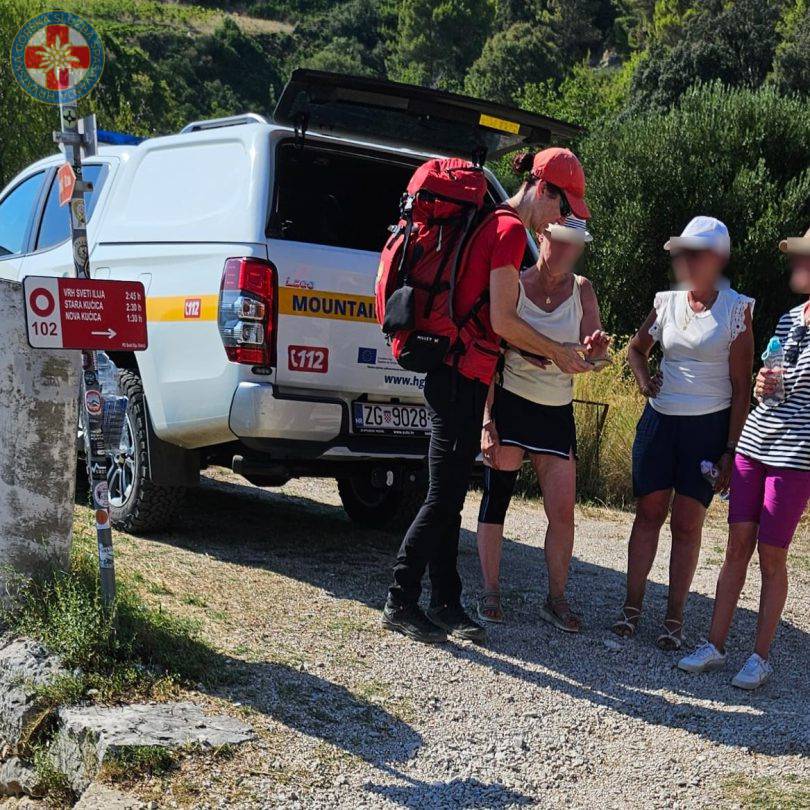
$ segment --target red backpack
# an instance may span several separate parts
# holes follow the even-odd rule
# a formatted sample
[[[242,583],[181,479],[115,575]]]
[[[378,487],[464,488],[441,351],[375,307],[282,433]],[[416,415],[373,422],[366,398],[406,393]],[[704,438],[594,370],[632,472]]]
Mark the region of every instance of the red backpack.
[[[490,382],[500,355],[477,314],[489,301],[488,289],[484,289],[468,312],[456,313],[454,305],[455,291],[465,284],[464,269],[467,250],[474,232],[490,217],[502,214],[517,215],[509,209],[499,209],[482,217],[487,182],[482,168],[463,159],[431,159],[418,168],[410,180],[400,206],[400,218],[382,252],[375,285],[377,318],[391,343],[393,355],[403,368],[416,372],[428,372],[448,361],[467,377]]]

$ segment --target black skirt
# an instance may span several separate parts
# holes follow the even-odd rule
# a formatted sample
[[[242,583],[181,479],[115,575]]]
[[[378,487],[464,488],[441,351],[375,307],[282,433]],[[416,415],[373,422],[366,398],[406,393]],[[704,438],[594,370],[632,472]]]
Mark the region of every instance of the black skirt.
[[[547,454],[568,459],[572,452],[576,458],[576,432],[573,408],[573,403],[560,406],[551,406],[536,403],[496,385],[493,407],[493,415],[501,444],[521,447],[531,454]]]

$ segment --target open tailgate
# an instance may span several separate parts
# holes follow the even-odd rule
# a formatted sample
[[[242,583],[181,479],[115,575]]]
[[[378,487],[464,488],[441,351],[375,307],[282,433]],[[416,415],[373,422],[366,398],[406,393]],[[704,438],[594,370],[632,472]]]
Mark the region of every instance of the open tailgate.
[[[276,123],[292,126],[301,132],[312,130],[325,134],[348,136],[410,147],[420,152],[472,157],[478,161],[494,158],[522,146],[546,144],[553,139],[569,139],[582,131],[580,127],[520,109],[433,89],[372,78],[352,76],[313,70],[297,69],[285,87],[274,111]]]

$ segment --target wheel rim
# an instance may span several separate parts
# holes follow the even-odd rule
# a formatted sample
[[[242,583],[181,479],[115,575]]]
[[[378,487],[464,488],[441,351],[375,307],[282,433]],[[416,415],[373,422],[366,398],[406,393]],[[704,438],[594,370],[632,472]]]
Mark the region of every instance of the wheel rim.
[[[374,487],[371,482],[370,478],[364,477],[353,477],[351,480],[352,488],[356,497],[366,508],[377,508],[383,506],[390,494],[392,490]]]
[[[129,413],[127,413],[118,451],[110,454],[110,462],[108,472],[109,501],[111,506],[119,508],[125,505],[131,495],[137,470],[137,460],[135,450],[134,434]]]

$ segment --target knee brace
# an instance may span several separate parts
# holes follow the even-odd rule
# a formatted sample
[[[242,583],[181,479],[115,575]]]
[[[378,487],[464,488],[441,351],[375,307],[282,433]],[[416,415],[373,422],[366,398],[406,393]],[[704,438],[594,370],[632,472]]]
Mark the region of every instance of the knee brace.
[[[483,494],[478,517],[479,523],[502,525],[511,499],[519,470],[509,471],[496,470],[489,467],[484,467]]]

